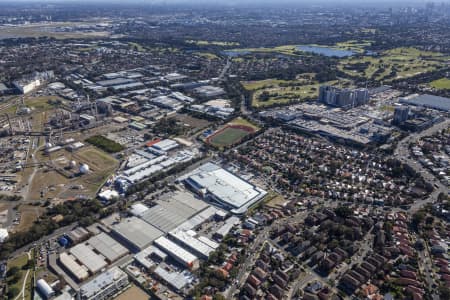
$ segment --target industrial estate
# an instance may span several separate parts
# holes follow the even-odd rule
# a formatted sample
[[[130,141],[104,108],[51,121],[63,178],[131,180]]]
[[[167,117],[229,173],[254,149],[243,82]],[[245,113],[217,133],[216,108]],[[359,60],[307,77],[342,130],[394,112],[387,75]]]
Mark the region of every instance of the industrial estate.
[[[56,1],[52,4],[0,2],[0,298],[17,300],[236,299],[414,299],[450,300],[450,3],[316,4],[240,4],[158,3],[148,4]]]

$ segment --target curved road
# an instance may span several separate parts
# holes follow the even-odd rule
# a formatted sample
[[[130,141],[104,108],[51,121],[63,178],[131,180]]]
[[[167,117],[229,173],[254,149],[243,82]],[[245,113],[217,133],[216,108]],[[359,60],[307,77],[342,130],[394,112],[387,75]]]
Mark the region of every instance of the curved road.
[[[431,127],[419,133],[415,133],[410,135],[399,142],[394,152],[393,156],[412,167],[416,172],[421,174],[425,180],[433,185],[434,190],[425,200],[421,200],[417,201],[413,204],[409,210],[409,212],[413,213],[420,209],[424,204],[431,203],[435,201],[440,192],[447,194],[449,189],[443,184],[432,174],[425,168],[416,160],[410,158],[409,144],[419,141],[423,137],[430,136],[439,131],[443,129],[449,128],[450,124],[450,120],[446,120]]]

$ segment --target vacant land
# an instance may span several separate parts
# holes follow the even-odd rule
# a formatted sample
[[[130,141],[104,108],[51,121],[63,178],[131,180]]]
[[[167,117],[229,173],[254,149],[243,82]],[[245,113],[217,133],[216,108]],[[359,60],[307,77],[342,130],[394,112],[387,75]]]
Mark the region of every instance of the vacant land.
[[[242,118],[243,117],[239,117],[233,120],[228,123],[230,125],[242,125],[248,127],[249,127],[254,130],[252,131],[256,131],[260,130],[260,128],[246,119]]]
[[[132,286],[115,298],[113,299],[116,300],[127,300],[131,299],[136,300],[146,300],[150,299],[149,295],[143,291],[143,290],[138,287],[134,285],[132,285]]]
[[[84,25],[94,24],[95,23],[83,22],[55,22],[50,24],[31,24],[12,27],[13,26],[0,26],[0,38],[6,39],[4,38],[39,37],[50,37],[58,39],[83,38],[96,37],[105,37],[109,36],[109,32],[102,31],[94,32],[84,32],[80,31],[64,32],[57,32],[58,27],[64,27]]]
[[[285,198],[281,195],[277,193],[273,192],[271,192],[266,196],[266,200],[265,205],[268,207],[279,208],[283,206],[286,202]]]
[[[122,145],[105,137],[100,135],[96,135],[86,139],[86,143],[87,142],[101,149],[106,152],[111,153],[116,153],[121,151],[125,148]]]
[[[183,123],[186,127],[192,128],[192,132],[197,132],[207,127],[211,124],[211,122],[207,120],[194,117],[187,114],[176,114],[174,118],[178,121]]]
[[[351,76],[357,76],[380,81],[382,80],[387,81],[409,77],[428,72],[434,71],[443,66],[443,63],[449,59],[442,54],[435,52],[423,51],[413,48],[402,47],[381,52],[378,56],[358,56],[342,59],[338,65],[338,69]]]
[[[12,260],[8,261],[8,271],[13,273],[12,275],[8,276],[7,280],[9,289],[12,290],[18,291],[18,294],[14,295],[17,296],[21,292],[24,284],[25,279],[27,279],[27,283],[24,285],[26,286],[25,291],[24,299],[32,299],[29,290],[29,286],[31,282],[31,274],[28,274],[28,277],[26,278],[27,271],[26,266],[28,262],[28,257],[26,253]]]
[[[436,89],[442,90],[446,90],[450,89],[450,79],[448,78],[443,78],[430,82],[430,86]]]
[[[18,232],[23,232],[28,230],[33,225],[34,221],[36,221],[38,217],[44,213],[45,209],[45,208],[39,206],[25,205],[21,205],[18,210],[21,214],[20,222],[19,225],[14,229]]]
[[[36,154],[36,159],[41,162],[45,163],[44,167],[39,168],[31,185],[30,199],[34,200],[51,198],[62,199],[70,199],[79,196],[94,197],[98,190],[115,170],[118,166],[118,161],[106,153],[94,147],[85,147],[74,153],[62,150],[52,153],[51,158],[41,153]],[[81,164],[88,164],[90,171],[86,174],[80,174],[78,169]],[[68,169],[69,164],[73,159],[78,166],[72,169]]]
[[[24,102],[25,106],[31,109],[36,112],[48,111],[52,109],[65,102],[64,99],[58,96],[39,96],[37,97],[24,97]],[[7,110],[3,111],[6,113],[15,114],[18,108],[22,107],[20,98],[16,98],[15,100],[11,100],[11,105],[9,105]]]

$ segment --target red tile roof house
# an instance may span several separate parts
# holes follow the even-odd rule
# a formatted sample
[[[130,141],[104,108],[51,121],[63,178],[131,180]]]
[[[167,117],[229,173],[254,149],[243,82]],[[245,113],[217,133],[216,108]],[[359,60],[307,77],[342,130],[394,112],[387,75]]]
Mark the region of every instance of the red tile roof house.
[[[407,270],[401,270],[400,273],[401,276],[404,277],[412,279],[417,280],[417,274],[415,272]]]
[[[258,278],[259,280],[264,281],[267,277],[268,274],[265,271],[258,267],[256,267],[251,274]]]
[[[261,285],[261,281],[254,276],[252,275],[250,275],[247,280],[247,282],[253,286],[253,287],[257,288]]]
[[[411,285],[406,288],[410,290],[411,290],[419,294],[424,294],[424,290],[420,288],[413,286],[412,287]]]
[[[401,277],[396,280],[396,283],[399,285],[406,286],[411,285],[417,287],[422,287],[422,284],[416,280],[414,280],[409,278]]]

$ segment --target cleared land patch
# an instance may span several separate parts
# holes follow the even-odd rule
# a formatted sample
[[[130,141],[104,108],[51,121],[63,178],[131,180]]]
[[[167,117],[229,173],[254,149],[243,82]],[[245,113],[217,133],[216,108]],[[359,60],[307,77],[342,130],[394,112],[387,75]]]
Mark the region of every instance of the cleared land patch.
[[[106,152],[110,153],[114,153],[122,151],[124,147],[118,143],[100,135],[90,137],[85,141],[101,149]]]
[[[430,82],[430,86],[436,89],[445,90],[446,90],[450,89],[450,79],[448,78],[443,78]]]
[[[45,199],[68,199],[75,198],[79,196],[94,197],[98,190],[107,179],[109,175],[113,173],[118,166],[118,161],[106,153],[94,147],[85,147],[73,153],[63,149],[52,153],[50,157],[41,153],[36,154],[36,158],[45,165],[38,170],[31,185],[30,198],[34,200]],[[79,166],[86,163],[89,167],[89,172],[85,174],[79,174]],[[76,163],[75,168],[69,169],[69,164],[73,159]]]

